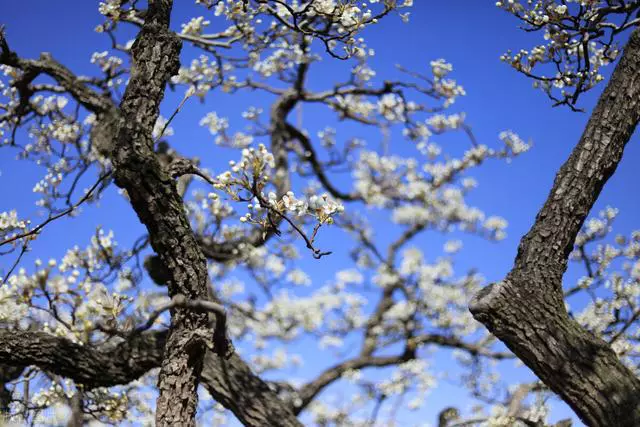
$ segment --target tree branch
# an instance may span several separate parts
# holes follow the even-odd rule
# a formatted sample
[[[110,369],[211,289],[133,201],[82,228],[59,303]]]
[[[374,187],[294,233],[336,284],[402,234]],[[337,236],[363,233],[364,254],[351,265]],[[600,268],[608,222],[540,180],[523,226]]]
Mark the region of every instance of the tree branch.
[[[500,339],[548,386],[565,400],[587,425],[640,426],[640,381],[617,357],[609,345],[583,328],[567,315],[563,299],[562,278],[578,232],[606,182],[613,173],[622,157],[624,148],[634,131],[640,117],[640,28],[632,33],[622,57],[590,118],[580,141],[558,173],[548,199],[536,218],[535,224],[521,241],[514,267],[504,281],[493,284],[479,292],[472,300],[469,307],[472,314]]]
[[[160,366],[167,333],[157,331],[145,332],[123,341],[114,346],[107,345],[97,346],[77,344],[68,339],[59,337],[43,332],[20,331],[1,329],[0,334],[0,360],[2,364],[21,367],[34,365],[43,370],[71,379],[78,384],[82,384],[88,389],[126,384],[142,376],[150,370]]]
[[[20,368],[33,365],[42,370],[70,379],[88,389],[126,384],[139,378],[150,370],[161,366],[164,348],[168,334],[166,330],[161,331],[155,330],[133,335],[115,345],[94,346],[77,344],[67,339],[40,332],[0,330],[0,364]],[[279,427],[300,427],[301,425],[289,408],[249,367],[238,355],[234,354],[227,360],[208,350],[204,356],[202,382],[207,391],[219,402],[232,411],[237,418],[246,426],[259,427],[267,425]]]
[[[414,356],[411,352],[406,352],[396,356],[362,356],[351,359],[329,368],[322,372],[317,378],[301,387],[298,393],[302,403],[294,408],[294,412],[298,414],[326,387],[334,381],[340,378],[346,371],[371,367],[383,367],[395,365],[411,360]]]
[[[3,31],[0,28],[0,63],[12,67],[19,69],[23,72],[22,76],[17,79],[21,80],[15,85],[21,95],[22,103],[28,100],[31,94],[29,86],[41,73],[51,77],[83,106],[88,110],[97,114],[103,113],[113,107],[112,101],[108,96],[102,95],[94,91],[87,86],[82,79],[78,77],[47,53],[42,53],[38,60],[23,59],[10,49]]]

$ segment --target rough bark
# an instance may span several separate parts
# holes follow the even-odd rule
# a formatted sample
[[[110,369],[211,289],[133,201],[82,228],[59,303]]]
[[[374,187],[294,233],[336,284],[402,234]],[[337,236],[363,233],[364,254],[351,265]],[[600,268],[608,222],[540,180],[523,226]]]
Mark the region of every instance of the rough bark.
[[[10,413],[10,406],[13,396],[12,391],[5,386],[11,381],[18,379],[22,374],[24,367],[5,364],[0,364],[0,418]]]
[[[159,366],[162,359],[167,332],[145,332],[115,345],[94,346],[77,344],[67,339],[41,332],[0,330],[0,360],[2,364],[17,367],[36,366],[40,369],[70,379],[88,389],[126,384],[139,378],[150,370]]]
[[[166,84],[171,76],[177,73],[179,66],[180,39],[168,29],[172,4],[171,0],[150,0],[145,22],[132,47],[133,65],[130,78],[119,109],[120,122],[111,157],[116,185],[126,190],[135,211],[149,232],[151,245],[171,275],[168,288],[170,297],[181,293],[188,299],[205,299],[207,295],[207,272],[206,261],[198,245],[183,208],[183,203],[173,179],[162,166],[154,152],[152,130],[157,119]],[[171,325],[158,382],[159,396],[156,409],[156,422],[157,426],[182,425],[187,426],[194,425],[197,402],[197,391],[207,335],[211,335],[207,314],[183,309],[176,309],[171,311]]]
[[[271,426],[276,427],[297,427],[302,426],[288,405],[278,397],[268,384],[252,373],[248,365],[235,353],[228,361],[211,352],[206,354],[202,377],[203,386],[207,389],[214,399],[233,412],[236,417],[246,426],[251,427]]]
[[[577,234],[607,180],[614,172],[622,157],[624,148],[634,131],[640,115],[640,29],[635,29],[611,78],[588,122],[580,141],[556,176],[553,187],[531,230],[522,238],[513,269],[502,282],[495,283],[480,291],[469,304],[472,315],[501,340],[548,386],[565,400],[585,423],[592,426],[640,426],[640,380],[622,364],[608,344],[583,328],[567,315],[563,300],[562,279]]]
[[[303,425],[295,418],[299,412],[283,401],[268,385],[252,372],[249,366],[235,353],[229,360],[209,351],[205,354],[201,376],[201,383],[215,400],[231,411],[246,426],[260,427],[266,425],[278,427],[293,427]],[[157,285],[166,286],[168,278],[168,274],[156,255],[145,260],[145,268]],[[209,283],[210,299],[217,300]]]
[[[14,367],[18,377],[24,366],[34,365],[43,370],[70,379],[88,389],[126,384],[139,378],[150,370],[161,366],[168,331],[148,331],[116,344],[93,347],[89,345],[79,345],[67,339],[40,332],[21,332],[0,330],[0,363]],[[269,425],[281,427],[297,427],[301,425],[289,407],[268,385],[252,372],[248,365],[237,354],[227,361],[210,351],[204,355],[204,368],[201,375],[202,384],[216,400],[232,412],[244,425],[255,427]]]

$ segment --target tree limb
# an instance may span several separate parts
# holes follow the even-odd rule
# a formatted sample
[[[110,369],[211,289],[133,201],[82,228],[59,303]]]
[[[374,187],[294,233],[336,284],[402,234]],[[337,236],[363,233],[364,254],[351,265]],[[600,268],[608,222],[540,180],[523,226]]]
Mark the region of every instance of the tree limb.
[[[300,389],[298,393],[302,403],[294,408],[296,414],[300,413],[322,390],[334,381],[340,378],[346,371],[371,367],[383,367],[395,365],[411,360],[414,356],[411,352],[406,352],[396,356],[369,356],[371,355],[360,356],[341,363],[327,369],[314,380],[306,384]]]
[[[17,331],[0,329],[0,364],[20,368],[31,365],[70,379],[88,389],[126,384],[139,378],[150,370],[161,366],[168,331],[152,330],[133,335],[115,345],[94,346],[77,344],[68,339],[41,332]],[[269,425],[280,427],[297,427],[301,425],[289,408],[264,381],[254,374],[246,363],[235,353],[228,361],[211,351],[207,351],[204,356],[204,367],[202,373],[202,384],[213,397],[232,412],[246,426],[259,427]]]
[[[151,331],[142,333],[128,340],[123,340],[115,346],[107,345],[95,346],[75,343],[68,339],[59,337],[43,332],[20,331],[1,329],[0,334],[0,360],[2,364],[21,367],[34,365],[43,370],[71,379],[75,382],[83,385],[88,389],[126,384],[140,377],[152,369],[160,366],[166,338],[167,332]]]
[[[129,81],[119,108],[119,121],[111,155],[116,185],[127,191],[132,206],[149,233],[150,243],[170,274],[168,290],[171,297],[181,293],[188,299],[206,299],[208,273],[205,259],[198,245],[184,210],[182,199],[173,180],[162,166],[155,152],[152,131],[158,117],[160,105],[168,79],[178,71],[181,42],[169,28],[172,0],[150,0],[145,22],[131,49],[133,64]],[[158,426],[184,425],[194,426],[198,398],[197,388],[206,346],[204,338],[210,333],[207,313],[177,308],[171,311],[171,325],[158,382],[159,395],[156,408],[156,422]]]
[[[617,357],[609,345],[583,328],[567,315],[562,290],[562,277],[578,232],[606,182],[615,170],[640,118],[640,28],[632,33],[622,57],[590,118],[580,141],[556,176],[552,190],[530,231],[521,240],[514,266],[504,281],[493,284],[479,292],[470,303],[470,313],[510,348],[542,381],[565,400],[586,424],[596,426],[640,426],[640,381]]]

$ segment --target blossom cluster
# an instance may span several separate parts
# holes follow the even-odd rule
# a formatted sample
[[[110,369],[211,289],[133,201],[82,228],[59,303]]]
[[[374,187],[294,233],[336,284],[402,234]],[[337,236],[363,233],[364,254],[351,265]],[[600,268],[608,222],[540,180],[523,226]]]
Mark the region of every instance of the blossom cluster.
[[[575,105],[580,94],[590,89],[603,80],[602,68],[614,61],[620,52],[614,36],[638,24],[637,12],[640,7],[636,2],[620,7],[611,7],[611,2],[574,0],[566,1],[550,1],[546,0],[528,1],[511,0],[496,2],[496,6],[509,12],[523,22],[525,30],[542,32],[545,42],[530,49],[521,49],[516,52],[509,51],[500,58],[516,70],[534,79],[534,86],[539,88],[558,104]]]
[[[265,145],[260,144],[257,150],[253,148],[246,148],[242,150],[242,157],[238,162],[230,161],[231,168],[217,176],[214,183],[215,188],[223,191],[235,200],[246,200],[251,202],[247,205],[249,212],[240,218],[241,222],[255,223],[267,227],[269,219],[263,214],[271,212],[276,212],[283,215],[293,214],[297,216],[311,215],[317,218],[320,224],[325,223],[333,223],[333,216],[342,212],[344,208],[341,203],[334,201],[327,194],[319,195],[312,195],[304,199],[298,199],[291,190],[280,196],[273,191],[265,192],[266,187],[271,180],[272,170],[276,167],[274,155],[268,151]],[[244,196],[245,192],[249,196]]]
[[[0,212],[0,238],[7,239],[12,238],[15,234],[23,232],[26,230],[29,224],[29,221],[19,219],[18,215],[16,210],[12,210],[5,212]]]

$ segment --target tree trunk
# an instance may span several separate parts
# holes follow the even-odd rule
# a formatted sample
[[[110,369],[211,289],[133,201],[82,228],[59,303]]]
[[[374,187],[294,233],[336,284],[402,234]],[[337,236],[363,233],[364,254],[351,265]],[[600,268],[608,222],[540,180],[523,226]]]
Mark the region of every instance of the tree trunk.
[[[542,381],[567,402],[584,422],[591,426],[640,426],[640,380],[624,366],[608,344],[583,328],[568,316],[564,305],[562,279],[577,234],[607,180],[614,172],[622,157],[624,148],[634,132],[640,114],[640,29],[636,29],[631,36],[622,57],[590,118],[580,141],[556,176],[553,187],[531,230],[521,240],[514,266],[503,282],[495,283],[480,291],[469,304],[471,313],[512,350]]]
[[[170,274],[169,295],[183,294],[187,299],[207,299],[207,273],[206,261],[192,231],[174,181],[160,163],[153,149],[152,130],[157,119],[166,84],[171,76],[178,72],[181,41],[168,29],[173,0],[155,0],[149,2],[149,9],[143,26],[132,48],[133,65],[131,76],[119,108],[119,128],[111,156],[116,184],[125,190],[138,217],[148,230],[151,244]],[[158,381],[159,395],[156,411],[157,426],[193,426],[197,403],[197,389],[205,350],[205,338],[212,335],[207,314],[176,308],[171,314],[171,325]]]
[[[302,427],[291,408],[263,381],[259,377],[252,373],[250,368],[236,353],[227,361],[212,352],[207,352],[202,373],[202,379],[203,385],[215,400],[234,413],[244,426],[253,427]]]

